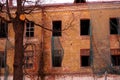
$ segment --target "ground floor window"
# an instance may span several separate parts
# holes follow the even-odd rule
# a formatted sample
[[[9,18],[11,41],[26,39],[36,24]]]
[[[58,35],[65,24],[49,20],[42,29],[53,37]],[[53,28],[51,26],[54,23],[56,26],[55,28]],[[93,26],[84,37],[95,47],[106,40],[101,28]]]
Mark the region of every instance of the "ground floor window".
[[[112,62],[113,66],[120,66],[120,55],[112,55]]]
[[[90,66],[89,60],[89,56],[81,56],[81,66],[83,67]]]
[[[52,66],[55,67],[61,67],[62,61],[62,51],[60,50],[53,50],[52,55]]]
[[[6,60],[5,53],[0,51],[0,68],[5,68],[6,64]]]
[[[120,49],[111,49],[111,59],[113,66],[120,66]]]
[[[34,63],[33,58],[33,53],[35,52],[31,51],[25,51],[24,56],[24,67],[25,69],[29,69],[33,68],[33,61]]]
[[[80,62],[81,66],[81,67],[85,67],[90,66],[90,50],[88,49],[81,49],[80,52],[80,60],[81,64]]]

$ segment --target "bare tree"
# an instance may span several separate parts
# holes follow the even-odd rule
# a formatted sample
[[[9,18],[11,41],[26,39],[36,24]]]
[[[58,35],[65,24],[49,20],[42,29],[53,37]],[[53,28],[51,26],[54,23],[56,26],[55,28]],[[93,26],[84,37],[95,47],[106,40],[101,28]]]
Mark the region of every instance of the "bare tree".
[[[13,17],[12,15],[14,14],[12,13],[11,12],[9,5],[9,1],[13,1],[11,0],[6,0],[6,2],[2,2],[2,0],[0,2],[0,13],[2,13],[8,16],[8,19],[4,18],[6,17],[0,16],[1,19],[7,21],[5,22],[11,23],[13,24],[13,28],[15,33],[15,48],[14,63],[13,65],[14,69],[13,76],[13,80],[23,80],[23,62],[24,64],[23,60],[24,54],[23,37],[24,31],[24,26],[25,20],[27,20],[29,19],[25,19],[24,13],[25,14],[29,14],[36,8],[37,4],[39,1],[39,0],[34,1],[36,2],[32,2],[32,0],[31,1],[29,0],[16,0],[16,6],[15,15],[17,16]],[[33,7],[27,8],[25,8],[25,4],[27,3],[28,4],[32,4]],[[39,26],[41,26],[40,24]]]

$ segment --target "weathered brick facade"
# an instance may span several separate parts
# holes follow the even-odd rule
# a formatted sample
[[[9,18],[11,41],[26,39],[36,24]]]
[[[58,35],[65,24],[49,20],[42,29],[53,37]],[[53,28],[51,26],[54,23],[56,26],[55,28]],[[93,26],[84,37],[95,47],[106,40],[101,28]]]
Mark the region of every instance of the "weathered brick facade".
[[[82,3],[78,4],[74,4],[54,5],[48,5],[44,6],[43,11],[41,10],[36,11],[32,13],[30,14],[32,15],[26,15],[27,18],[40,24],[44,27],[51,30],[53,29],[53,25],[52,22],[55,21],[60,21],[63,23],[61,24],[62,30],[60,38],[59,36],[60,43],[62,46],[64,52],[62,60],[62,63],[61,67],[53,67],[52,64],[52,40],[53,36],[52,35],[52,31],[47,30],[35,25],[34,30],[34,37],[28,38],[24,37],[24,44],[28,44],[32,43],[26,48],[26,51],[34,50],[35,54],[33,59],[34,65],[32,69],[26,71],[34,72],[35,75],[38,71],[40,65],[39,60],[40,56],[43,51],[44,54],[44,71],[45,75],[51,78],[50,80],[63,80],[62,79],[58,79],[60,74],[61,75],[74,75],[85,74],[86,75],[94,73],[90,66],[86,67],[82,67],[81,64],[82,63],[81,59],[81,55],[85,54],[80,52],[82,49],[86,49],[90,50],[90,35],[80,35],[81,31],[80,22],[81,19],[90,19],[91,24],[92,28],[91,33],[92,31],[92,42],[94,55],[95,57],[93,61],[95,63],[94,66],[96,69],[96,71],[99,70],[109,64],[109,66],[111,62],[110,53],[110,49],[119,49],[119,44],[118,40],[119,36],[117,34],[115,35],[110,35],[110,26],[109,19],[112,18],[119,18],[120,16],[120,3]],[[0,44],[3,46],[0,46],[0,51],[4,51],[5,49],[5,45],[7,45],[7,64],[9,67],[9,73],[12,74],[13,72],[14,44],[14,34],[13,29],[11,24],[9,24],[8,33],[8,44],[5,43],[5,38],[0,39]],[[86,53],[85,55],[90,55],[89,52],[84,52]],[[108,63],[107,63],[103,60],[107,58]],[[34,49],[30,47],[33,43]],[[106,57],[106,58],[101,57],[100,55],[102,55]],[[120,55],[119,51],[116,55]],[[81,78],[76,78],[76,80],[78,80]],[[56,78],[55,75],[59,75]],[[46,78],[46,80],[49,80],[47,77]],[[71,77],[70,80],[72,80]],[[79,77],[81,76],[76,76]]]

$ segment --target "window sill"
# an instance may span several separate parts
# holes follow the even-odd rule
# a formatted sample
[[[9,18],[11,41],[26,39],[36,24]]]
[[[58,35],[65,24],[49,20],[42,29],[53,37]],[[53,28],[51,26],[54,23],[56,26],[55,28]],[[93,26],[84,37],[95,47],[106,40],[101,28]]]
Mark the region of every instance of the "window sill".
[[[24,37],[24,43],[35,43],[39,42],[38,38],[32,37]]]
[[[90,40],[90,36],[88,35],[83,35],[85,36],[80,36],[80,39],[83,40]]]

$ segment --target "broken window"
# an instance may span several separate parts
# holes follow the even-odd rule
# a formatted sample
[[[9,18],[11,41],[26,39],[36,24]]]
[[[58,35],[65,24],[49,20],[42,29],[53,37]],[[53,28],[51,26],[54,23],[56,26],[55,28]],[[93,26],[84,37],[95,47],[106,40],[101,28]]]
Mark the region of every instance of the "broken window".
[[[118,27],[119,23],[118,25],[118,19],[116,18],[110,18],[110,34],[118,34]]]
[[[24,54],[24,67],[25,69],[29,69],[33,68],[33,51],[26,51]]]
[[[80,57],[81,65],[83,67],[91,66],[90,65],[90,55],[89,57],[90,53],[90,50],[88,49],[81,49],[80,51],[80,55],[81,59]]]
[[[53,31],[52,35],[55,36],[61,36],[62,35],[61,32],[61,26],[62,22],[60,21],[53,21],[52,23],[53,27]]]
[[[0,19],[0,38],[6,38],[8,33],[8,26],[6,22]]]
[[[87,1],[85,0],[75,0],[74,3],[85,3]]]
[[[26,37],[34,37],[34,22],[30,21],[26,23]]]
[[[89,35],[90,29],[89,31],[90,25],[90,20],[88,19],[83,19],[81,20],[80,21],[80,35]]]
[[[113,66],[120,66],[120,55],[112,55],[112,62]]]
[[[5,68],[6,64],[6,61],[4,52],[0,52],[0,68]]]
[[[53,51],[52,54],[52,66],[55,67],[61,67],[62,61],[62,54],[61,56],[62,52],[61,50],[51,50]]]

